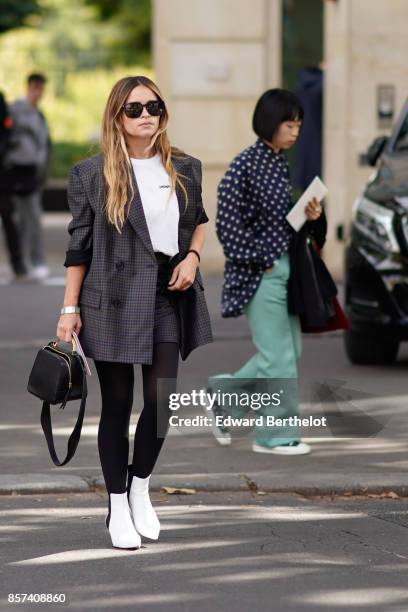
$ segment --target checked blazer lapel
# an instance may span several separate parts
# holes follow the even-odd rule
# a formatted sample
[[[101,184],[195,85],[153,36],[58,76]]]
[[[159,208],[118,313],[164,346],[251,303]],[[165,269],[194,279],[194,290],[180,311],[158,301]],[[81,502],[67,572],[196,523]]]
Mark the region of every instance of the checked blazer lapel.
[[[177,158],[173,157],[172,160],[173,165],[176,171],[182,175],[188,176],[188,173],[186,173],[187,165],[187,160],[182,158]],[[179,206],[180,218],[184,212],[185,204],[185,199],[184,194],[179,185],[177,183],[176,188],[176,192]],[[182,176],[181,179],[184,183],[184,184],[187,189],[186,181]],[[186,167],[184,170],[184,165]]]
[[[172,261],[172,265],[177,265],[182,258],[183,246],[181,243],[181,237],[180,226],[182,217],[185,212],[185,198],[184,194],[182,190],[178,184],[176,184],[176,193],[178,202],[179,210],[178,238],[179,253],[175,255]],[[188,179],[192,179],[189,175],[188,168],[188,159],[184,158],[179,158],[173,157],[172,162],[174,167],[177,172],[182,175],[181,178],[186,189],[188,192]],[[183,177],[187,175],[187,180]]]
[[[141,241],[155,262],[156,259],[151,241],[149,232],[138,187],[133,167],[131,167],[131,172],[134,194],[134,196],[129,207],[128,219],[134,230],[138,235]]]

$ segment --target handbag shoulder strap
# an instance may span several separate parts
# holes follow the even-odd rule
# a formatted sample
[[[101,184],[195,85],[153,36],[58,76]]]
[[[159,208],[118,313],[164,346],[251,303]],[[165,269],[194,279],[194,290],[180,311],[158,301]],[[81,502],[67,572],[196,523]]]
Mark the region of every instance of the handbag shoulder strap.
[[[81,366],[83,370],[83,379],[82,396],[77,421],[67,443],[67,454],[64,460],[60,461],[55,450],[52,428],[50,408],[50,404],[44,400],[41,415],[41,423],[51,457],[56,466],[62,466],[69,462],[75,453],[80,439],[86,403],[87,391],[86,373],[81,359],[80,360]],[[68,399],[69,390],[59,408],[64,408]]]

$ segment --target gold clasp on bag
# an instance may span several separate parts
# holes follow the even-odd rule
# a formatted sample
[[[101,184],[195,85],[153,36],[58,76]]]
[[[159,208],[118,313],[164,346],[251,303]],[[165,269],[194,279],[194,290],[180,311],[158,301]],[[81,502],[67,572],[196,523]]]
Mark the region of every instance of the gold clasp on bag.
[[[56,343],[55,341],[51,343],[51,347],[50,348],[59,354],[64,357],[64,360],[68,367],[69,379],[69,390],[72,386],[72,376],[71,365],[71,361],[68,355],[67,354],[60,351],[56,348],[57,346],[57,341]]]

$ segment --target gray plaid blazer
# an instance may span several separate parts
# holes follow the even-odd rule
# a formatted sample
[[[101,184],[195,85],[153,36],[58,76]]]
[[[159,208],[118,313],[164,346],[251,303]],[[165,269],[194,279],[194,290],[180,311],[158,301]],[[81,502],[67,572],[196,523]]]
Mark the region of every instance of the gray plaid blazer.
[[[68,202],[73,217],[68,226],[70,237],[64,266],[86,263],[88,267],[81,289],[79,301],[83,326],[79,336],[85,355],[93,359],[127,363],[152,363],[154,315],[158,264],[153,250],[136,180],[132,171],[135,196],[129,208],[129,214],[120,234],[115,227],[108,223],[102,210],[104,199],[103,176],[103,158],[100,154],[77,163],[70,170],[68,188]],[[188,204],[186,209],[184,195],[180,187],[176,188],[180,211],[178,232],[179,252],[171,261],[172,269],[186,256],[194,229],[198,224],[208,221],[202,202],[201,187],[201,161],[190,156],[172,159],[175,168],[181,175],[188,194]],[[187,290],[175,292],[181,334],[180,351],[181,357],[184,361],[194,348],[213,341],[210,318],[204,294],[204,287],[198,267],[194,283]]]

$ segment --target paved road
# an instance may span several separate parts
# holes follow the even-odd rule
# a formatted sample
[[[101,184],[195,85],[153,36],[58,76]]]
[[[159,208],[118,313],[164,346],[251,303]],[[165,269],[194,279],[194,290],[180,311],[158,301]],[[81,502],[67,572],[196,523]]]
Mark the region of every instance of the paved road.
[[[366,610],[384,612],[406,612],[408,605],[407,571],[408,567],[407,498],[398,498],[394,492],[407,496],[407,347],[403,347],[395,367],[352,367],[345,357],[341,334],[304,337],[299,376],[306,386],[317,380],[345,381],[347,387],[365,392],[360,397],[329,405],[332,411],[340,407],[345,415],[363,415],[382,427],[372,438],[316,438],[311,441],[313,452],[310,456],[289,458],[256,454],[251,451],[251,435],[235,436],[231,448],[220,447],[206,427],[187,432],[171,429],[152,478],[153,500],[163,526],[160,540],[131,553],[113,550],[103,522],[107,501],[100,470],[96,436],[100,411],[99,388],[93,365],[85,425],[78,452],[68,467],[55,468],[50,460],[39,422],[40,403],[26,392],[27,377],[39,346],[53,337],[63,292],[62,261],[65,241],[61,231],[47,233],[53,277],[46,285],[8,286],[0,253],[0,463],[1,603],[1,611],[30,609],[6,602],[7,592],[64,592],[73,610],[197,610],[206,609],[246,611],[255,608],[275,611]],[[224,321],[219,314],[220,277],[205,276],[206,294],[212,318],[216,342],[193,352],[188,361],[180,364],[180,380],[189,385],[203,386],[208,375],[237,369],[254,353],[245,318]],[[61,414],[53,413],[58,450],[62,453],[76,413],[73,406]],[[140,373],[136,366],[135,402],[130,431],[132,435],[141,408]],[[164,484],[195,488],[194,495],[170,496],[159,491]],[[316,493],[366,492],[365,498],[311,498]],[[303,398],[302,413],[311,407]],[[381,492],[385,499],[366,495]],[[60,494],[40,494],[53,489]],[[35,493],[20,495],[16,491]]]
[[[0,612],[31,610],[33,605],[12,605],[7,602],[8,593],[65,593],[69,610],[87,610],[176,612],[213,610],[243,612],[255,609],[276,612],[319,612],[336,611],[405,612],[408,608],[408,586],[407,582],[408,550],[407,542],[408,500],[315,499],[277,494],[263,495],[230,492],[172,496],[157,493],[152,497],[163,527],[158,542],[145,541],[139,551],[121,551],[111,548],[109,535],[104,525],[105,499],[93,494],[0,497],[0,528],[2,534]],[[44,605],[40,609],[66,609],[54,603],[51,608]]]
[[[264,488],[302,491],[315,487],[321,490],[396,488],[401,492],[407,485],[406,472],[408,466],[406,437],[407,379],[408,349],[402,346],[398,363],[391,367],[356,367],[347,362],[340,333],[304,337],[299,376],[307,388],[315,381],[330,379],[346,381],[348,387],[366,390],[369,396],[357,402],[357,409],[380,422],[380,433],[371,439],[317,438],[313,441],[313,452],[309,457],[287,458],[258,455],[251,451],[251,435],[237,436],[231,448],[220,448],[206,427],[181,431],[173,428],[160,456],[152,481],[153,486],[159,487],[163,484],[191,485],[210,489],[246,487],[248,477]],[[51,217],[47,219],[46,240],[53,275],[44,285],[0,286],[1,304],[0,333],[0,383],[1,393],[0,416],[0,491],[15,481],[12,475],[45,474],[54,479],[77,476],[80,484],[101,478],[96,439],[100,410],[99,386],[93,364],[86,418],[79,450],[73,461],[63,469],[55,468],[49,459],[39,421],[39,402],[26,392],[26,382],[38,347],[53,337],[63,295],[64,269],[61,264],[66,241],[66,228]],[[238,369],[254,352],[245,318],[222,319],[219,312],[221,278],[207,275],[205,279],[207,301],[210,309],[216,342],[192,352],[187,362],[181,362],[179,380],[192,389],[204,386],[208,375]],[[57,447],[62,454],[68,432],[74,421],[75,409],[73,404],[63,413],[53,413]],[[141,407],[140,384],[140,368],[136,366],[135,404],[132,419],[132,433]],[[0,252],[0,285],[6,282],[4,253]],[[311,407],[307,403],[302,405],[305,412]],[[346,403],[346,411],[354,408]]]
[[[355,408],[382,424],[380,433],[371,439],[316,438],[312,441],[313,453],[306,457],[283,457],[259,455],[251,452],[251,434],[235,437],[233,445],[228,448],[220,447],[206,427],[181,431],[173,428],[160,456],[152,481],[153,487],[165,484],[187,484],[211,489],[247,487],[244,473],[264,488],[301,491],[315,487],[325,490],[335,490],[391,487],[402,491],[407,485],[407,366],[408,360],[406,347],[402,352],[398,364],[392,367],[356,367],[350,365],[344,353],[341,334],[304,337],[300,371],[301,379],[306,386],[313,381],[331,379],[346,381],[348,387],[366,390],[369,397],[346,403],[346,412]],[[0,287],[3,316],[0,321],[0,384],[1,388],[0,423],[0,490],[4,478],[11,474],[44,473],[58,477],[70,475],[93,479],[101,475],[96,440],[100,409],[99,387],[93,364],[86,418],[79,449],[72,462],[63,468],[55,468],[49,458],[39,421],[40,404],[38,400],[26,392],[27,379],[38,347],[54,335],[58,309],[62,299],[63,287],[35,285]],[[196,389],[204,386],[208,374],[236,370],[254,353],[245,318],[222,320],[218,311],[220,278],[206,277],[206,289],[213,322],[216,341],[193,352],[187,362],[181,362],[179,379],[186,385]],[[76,405],[71,403],[64,413],[53,412],[58,451],[63,452],[67,436],[74,422]],[[140,381],[140,368],[136,366],[135,402],[131,425],[132,435],[141,408]]]

